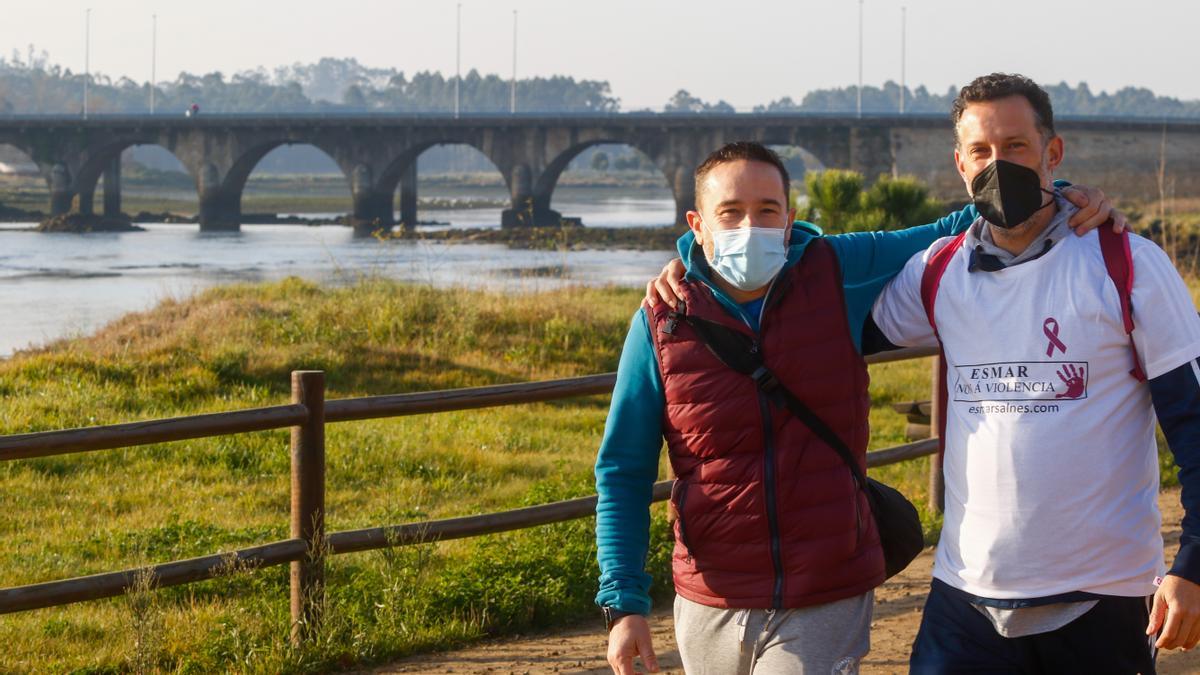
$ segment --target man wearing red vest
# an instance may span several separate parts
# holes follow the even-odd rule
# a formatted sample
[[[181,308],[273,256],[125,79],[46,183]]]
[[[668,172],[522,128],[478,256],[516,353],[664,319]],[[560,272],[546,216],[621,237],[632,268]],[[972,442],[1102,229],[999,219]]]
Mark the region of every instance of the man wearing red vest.
[[[1200,365],[1200,321],[1188,291],[1168,257],[1149,240],[1104,229],[1079,238],[1065,235],[1074,207],[1053,189],[1052,174],[1065,155],[1046,92],[1022,75],[992,74],[964,86],[954,104],[957,167],[981,216],[966,231],[914,256],[876,302],[872,318],[887,339],[898,345],[942,345],[946,367],[944,421],[945,516],[932,582],[910,664],[913,673],[1154,673],[1156,648],[1194,647],[1200,639]],[[1169,573],[1165,568],[1157,502],[1159,471],[1155,430],[1156,415],[1178,464],[1185,515],[1179,553]]]
[[[866,368],[861,355],[862,330],[876,295],[911,255],[939,237],[960,232],[976,218],[973,206],[930,225],[899,231],[821,237],[813,225],[792,222],[786,168],[773,152],[756,143],[732,143],[716,151],[696,170],[697,210],[687,214],[691,231],[679,243],[687,268],[679,307],[646,304],[634,317],[623,351],[604,439],[597,460],[597,545],[601,574],[598,598],[610,626],[609,661],[618,674],[632,673],[632,657],[640,655],[650,670],[657,670],[645,614],[649,612],[648,579],[644,569],[648,542],[649,504],[663,438],[677,476],[671,500],[678,512],[673,557],[676,634],[687,673],[854,672],[867,649],[874,588],[884,580],[884,562],[869,505],[846,462],[805,425],[759,391],[754,381],[724,366],[682,316],[719,324],[752,342],[781,384],[816,413],[849,449],[860,470],[865,467],[869,403]],[[1093,198],[1094,207],[1079,217],[1094,226],[1107,215],[1107,206]]]

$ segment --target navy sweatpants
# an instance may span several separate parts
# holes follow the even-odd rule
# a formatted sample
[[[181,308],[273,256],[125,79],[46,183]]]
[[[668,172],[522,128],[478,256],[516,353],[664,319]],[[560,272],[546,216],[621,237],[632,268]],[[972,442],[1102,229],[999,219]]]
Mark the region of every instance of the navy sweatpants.
[[[1155,671],[1155,652],[1152,638],[1144,635],[1148,619],[1147,599],[1140,597],[1104,597],[1087,613],[1056,631],[1009,639],[998,634],[989,620],[965,599],[934,583],[926,602],[920,627],[910,659],[910,674],[917,675],[997,674],[1053,674],[1086,673],[1090,675],[1153,675]]]

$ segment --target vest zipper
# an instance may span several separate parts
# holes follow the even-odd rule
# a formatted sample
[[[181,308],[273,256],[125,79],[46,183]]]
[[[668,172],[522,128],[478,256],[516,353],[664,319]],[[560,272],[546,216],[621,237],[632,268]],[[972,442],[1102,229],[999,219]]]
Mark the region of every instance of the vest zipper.
[[[758,389],[757,394],[762,419],[764,440],[764,485],[769,535],[769,543],[774,573],[774,580],[771,609],[780,609],[783,603],[783,569],[780,533],[779,529],[775,474],[775,452],[770,405],[764,393]],[[751,352],[758,352],[760,348],[760,340],[764,327],[765,313],[779,278],[778,274],[769,285],[759,312],[758,330],[754,329],[743,316],[743,320],[756,336],[751,347]]]
[[[860,488],[853,474],[851,474],[851,481],[854,486],[854,499],[856,515],[856,546],[861,543],[863,532],[863,523],[860,500],[860,494],[865,492],[867,488],[865,485]]]
[[[677,479],[676,484],[679,488],[676,502],[677,510],[677,518],[681,542],[685,549],[686,553],[685,563],[691,564],[693,560],[692,552],[687,534],[684,511],[686,503],[687,489],[686,483],[681,479]]]
[[[771,609],[782,608],[783,578],[783,568],[777,509],[777,501],[775,479],[775,452],[769,405],[765,395],[759,390],[758,395],[761,414],[763,419],[764,445],[764,484],[771,556],[775,575]]]

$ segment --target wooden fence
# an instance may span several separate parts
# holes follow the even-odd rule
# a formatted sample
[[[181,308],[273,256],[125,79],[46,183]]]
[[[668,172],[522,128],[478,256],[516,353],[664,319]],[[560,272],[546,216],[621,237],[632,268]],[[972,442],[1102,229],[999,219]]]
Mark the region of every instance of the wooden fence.
[[[596,495],[502,512],[418,523],[325,533],[325,425],[329,423],[502,406],[608,393],[615,384],[615,373],[538,382],[326,401],[324,373],[319,371],[292,372],[292,402],[287,405],[79,429],[0,436],[0,462],[291,427],[291,493],[290,538],[228,552],[149,566],[155,587],[174,586],[214,578],[235,563],[256,568],[290,563],[292,640],[304,641],[318,621],[323,599],[325,556],[490,534],[586,517],[595,514]],[[0,614],[56,606],[122,595],[132,587],[140,568],[0,589]],[[868,453],[868,466],[881,466],[936,453],[937,438]],[[905,349],[867,357],[868,364],[932,356],[932,349]],[[930,473],[931,505],[940,509],[941,492],[940,466],[933,462]],[[669,498],[670,480],[654,484],[653,501]]]

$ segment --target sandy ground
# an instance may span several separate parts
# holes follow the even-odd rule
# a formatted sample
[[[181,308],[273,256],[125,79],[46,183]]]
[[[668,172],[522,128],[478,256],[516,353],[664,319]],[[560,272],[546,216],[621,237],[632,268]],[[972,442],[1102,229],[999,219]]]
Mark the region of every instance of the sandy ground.
[[[359,675],[447,673],[504,675],[583,674],[601,675],[610,672],[604,657],[607,642],[601,620],[593,621],[552,632],[485,642],[464,650],[413,657],[370,671],[360,671]],[[861,672],[865,674],[905,673],[911,643],[916,632],[931,573],[933,551],[929,548],[905,572],[890,580],[877,591],[872,636],[872,650],[863,663]],[[675,644],[669,607],[651,617],[653,636],[663,673],[682,673]],[[1160,505],[1163,511],[1163,532],[1169,558],[1174,555],[1178,542],[1181,511],[1178,489],[1161,494]],[[1161,653],[1158,660],[1159,673],[1166,675],[1200,673],[1200,653],[1200,649],[1188,653],[1176,651]]]

